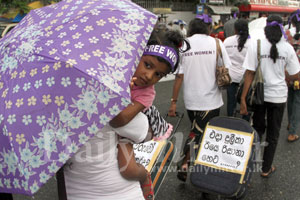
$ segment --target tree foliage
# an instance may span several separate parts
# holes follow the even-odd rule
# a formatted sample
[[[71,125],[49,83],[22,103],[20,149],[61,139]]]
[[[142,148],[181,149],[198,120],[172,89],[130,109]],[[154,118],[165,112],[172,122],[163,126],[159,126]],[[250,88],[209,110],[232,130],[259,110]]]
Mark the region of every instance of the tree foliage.
[[[30,1],[28,0],[0,0],[0,13],[2,14],[7,12],[11,9],[18,9],[20,13],[28,13],[30,9],[29,8],[27,5]]]
[[[242,5],[248,5],[249,4],[248,0],[227,0],[229,1],[229,5],[239,6]]]
[[[9,10],[14,9],[19,10],[20,14],[27,13],[31,10],[30,9],[28,6],[29,3],[35,1],[33,0],[0,0],[0,14],[2,14],[7,13]],[[42,0],[40,1],[44,4],[42,5],[48,5],[52,3],[50,2],[57,2],[61,0]]]

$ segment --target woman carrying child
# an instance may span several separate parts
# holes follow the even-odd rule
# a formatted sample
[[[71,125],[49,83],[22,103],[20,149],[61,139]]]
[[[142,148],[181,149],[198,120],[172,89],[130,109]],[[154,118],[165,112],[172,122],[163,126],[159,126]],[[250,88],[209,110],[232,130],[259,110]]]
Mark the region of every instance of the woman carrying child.
[[[149,121],[151,128],[155,123],[149,116],[153,114],[155,109],[147,108],[152,104],[155,94],[151,88],[156,83],[165,75],[176,70],[179,60],[179,47],[185,42],[178,32],[169,31],[157,34],[154,30],[138,66],[133,79],[133,90],[141,89],[133,94],[132,103],[126,108],[107,125],[85,144],[68,163],[65,168],[65,174],[67,194],[69,200],[85,199],[89,200],[98,199],[103,199],[107,200],[112,199],[130,199],[134,200],[139,199],[153,199],[153,191],[149,174],[143,166],[136,163],[133,152],[132,143],[140,143],[148,136]],[[154,136],[158,137],[162,136],[161,132],[154,132]],[[166,130],[170,127],[165,125],[162,130]],[[151,95],[147,97],[148,91],[152,91]],[[145,108],[146,115],[142,113]],[[133,141],[128,144],[128,140]],[[172,53],[173,57],[169,56]]]

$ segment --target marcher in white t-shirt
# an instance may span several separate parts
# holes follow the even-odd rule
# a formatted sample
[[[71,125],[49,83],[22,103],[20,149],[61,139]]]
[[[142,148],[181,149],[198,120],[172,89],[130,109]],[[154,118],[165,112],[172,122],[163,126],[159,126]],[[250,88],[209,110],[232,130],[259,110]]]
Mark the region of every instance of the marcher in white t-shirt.
[[[142,200],[144,199],[140,184],[138,180],[136,181],[127,180],[121,175],[117,158],[118,152],[117,145],[119,141],[117,133],[122,133],[122,135],[133,136],[130,139],[137,143],[142,142],[147,134],[149,125],[147,117],[143,113],[138,113],[128,124],[122,127],[115,129],[107,125],[83,146],[67,163],[64,168],[67,196],[69,200],[81,200],[85,199],[90,200],[110,200],[121,199],[132,200],[137,199]],[[146,170],[141,167],[141,171]]]
[[[226,50],[231,61],[232,65],[229,72],[231,77],[232,81],[231,85],[227,88],[227,115],[229,116],[233,116],[233,113],[236,107],[236,95],[239,85],[239,84],[243,77],[245,70],[242,66],[243,62],[245,58],[250,40],[248,25],[248,21],[244,19],[239,19],[235,22],[234,26],[236,34],[225,39],[224,44]]]
[[[183,23],[181,23],[180,26],[180,30],[183,37],[186,38],[187,34],[187,30],[185,28]]]
[[[286,76],[286,78],[288,86],[288,98],[287,102],[288,124],[288,135],[287,139],[289,142],[293,142],[298,140],[300,135],[296,135],[300,124],[300,89],[299,82],[297,81],[291,81],[289,80],[289,76]],[[300,17],[299,10],[298,10],[294,12],[293,12],[289,18],[290,25],[292,25],[293,26],[289,28],[291,29],[286,30],[287,38],[288,36],[287,40],[294,48],[298,57],[299,62],[300,60]]]
[[[223,105],[222,94],[216,83],[216,66],[217,58],[216,53],[217,51],[215,38],[209,36],[212,21],[209,15],[204,14],[204,15],[199,16],[190,22],[187,41],[188,40],[192,49],[180,55],[182,59],[179,66],[179,70],[176,75],[171,102],[169,110],[169,115],[174,117],[176,109],[176,102],[182,82],[183,82],[183,93],[184,101],[192,127],[191,133],[189,139],[185,144],[189,144],[190,140],[194,140],[197,144],[202,136],[206,123],[212,118],[219,115],[221,105]],[[177,176],[180,180],[185,181],[188,173],[184,172],[188,167],[189,153],[189,145],[186,145],[183,150],[183,154],[184,160],[181,166],[179,166],[180,170]],[[223,60],[226,67],[230,68],[231,64],[230,60],[223,44],[220,40],[219,42],[223,56]]]
[[[266,38],[261,39],[261,68],[264,80],[264,105],[256,106],[254,111],[253,120],[253,127],[256,129],[261,139],[266,129],[266,140],[268,143],[264,150],[262,171],[261,176],[264,177],[269,177],[270,174],[275,171],[275,167],[272,165],[277,145],[286,101],[287,101],[287,86],[285,80],[285,69],[293,80],[299,79],[299,72],[300,68],[298,59],[293,48],[282,36],[283,30],[281,17],[274,15],[270,15],[267,19],[267,25],[264,30]],[[241,103],[240,114],[248,114],[245,98],[251,84],[253,80],[258,63],[257,54],[257,41],[252,41],[248,48],[248,51],[243,66],[246,70],[245,75],[245,82],[241,99]],[[267,125],[265,118],[266,113],[267,115]]]
[[[176,70],[179,62],[179,46],[184,43],[183,37],[178,32],[161,30],[162,32],[155,30],[152,34],[139,63],[132,80],[132,86],[140,87],[140,90],[131,91],[133,95],[132,104],[130,104],[115,117],[111,120],[109,124],[102,129],[92,138],[69,160],[65,170],[65,174],[67,194],[69,200],[75,200],[84,199],[88,200],[113,199],[141,199],[152,200],[154,194],[150,175],[142,165],[137,164],[134,157],[133,148],[131,143],[124,143],[124,138],[128,138],[135,143],[139,143],[143,141],[147,135],[149,122],[154,133],[160,134],[165,129],[157,125],[162,122],[157,112],[152,108],[147,108],[151,105],[155,95],[153,94],[144,95],[148,92],[153,90],[144,88],[152,87],[165,75]],[[145,112],[147,117],[140,113],[147,107]],[[123,137],[118,138],[118,135]]]

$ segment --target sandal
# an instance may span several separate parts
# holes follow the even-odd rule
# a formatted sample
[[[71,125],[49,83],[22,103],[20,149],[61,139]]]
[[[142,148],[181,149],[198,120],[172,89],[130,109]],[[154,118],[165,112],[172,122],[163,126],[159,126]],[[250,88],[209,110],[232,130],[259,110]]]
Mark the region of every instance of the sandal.
[[[147,178],[149,182],[146,184],[142,184],[141,187],[143,191],[143,188],[147,188],[149,187],[150,189],[148,193],[144,194],[144,196],[145,200],[153,200],[154,198],[154,191],[152,183],[151,176],[149,173],[147,176]]]
[[[265,173],[263,172],[261,173],[261,177],[265,178],[269,178],[276,170],[276,169],[273,165],[269,171]]]
[[[186,182],[187,176],[187,172],[179,170],[178,170],[177,174],[177,178],[182,181],[185,182]]]
[[[299,138],[299,136],[297,135],[289,134],[288,136],[288,140],[287,138],[288,142],[294,142],[298,140]]]
[[[188,164],[183,164],[186,165],[187,168],[183,169],[183,166],[181,166],[181,169],[178,169],[177,176],[178,179],[184,182],[186,182],[187,178],[187,174]]]

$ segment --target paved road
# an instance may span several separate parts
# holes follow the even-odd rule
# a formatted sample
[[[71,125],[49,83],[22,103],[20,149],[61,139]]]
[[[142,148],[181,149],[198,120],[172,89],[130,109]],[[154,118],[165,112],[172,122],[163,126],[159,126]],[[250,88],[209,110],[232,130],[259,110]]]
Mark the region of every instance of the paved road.
[[[285,113],[281,133],[274,164],[277,168],[276,172],[268,179],[264,179],[259,176],[259,173],[254,173],[248,193],[245,200],[300,200],[300,147],[300,141],[293,143],[286,142],[287,134],[286,128],[287,124],[287,117]],[[169,172],[166,177],[155,200],[197,200],[201,199],[201,193],[194,187],[190,184],[189,180],[185,183],[180,182],[176,177],[176,172]],[[166,113],[169,106],[172,90],[173,81],[160,82],[156,87],[157,95],[154,103],[162,113]],[[58,200],[56,186],[56,182],[53,177],[38,193],[34,196],[34,200]],[[187,136],[189,129],[189,122],[185,113],[185,116],[177,131],[183,132]],[[179,111],[185,112],[181,93],[177,107]],[[21,195],[15,195],[14,200],[29,200],[33,198]],[[225,115],[225,111],[226,107],[224,106],[221,110],[221,115]],[[224,101],[227,101],[224,94]]]

